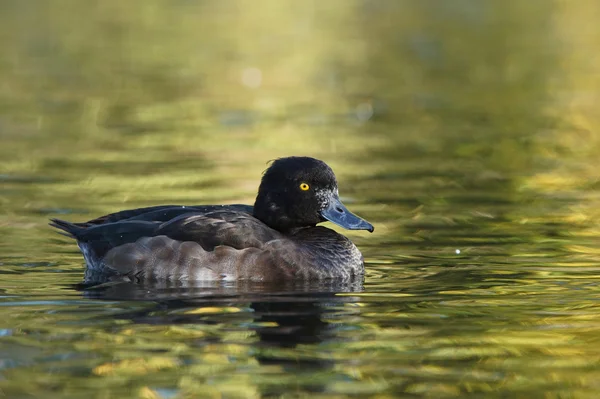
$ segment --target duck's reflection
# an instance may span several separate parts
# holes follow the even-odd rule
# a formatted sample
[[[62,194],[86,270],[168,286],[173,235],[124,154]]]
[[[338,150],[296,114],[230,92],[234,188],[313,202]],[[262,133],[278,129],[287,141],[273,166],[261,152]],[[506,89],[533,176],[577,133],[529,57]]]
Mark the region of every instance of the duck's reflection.
[[[266,285],[245,283],[238,283],[227,286],[192,283],[179,284],[165,283],[148,286],[120,283],[84,289],[85,296],[96,299],[127,301],[151,301],[151,305],[141,310],[120,313],[117,317],[135,323],[170,325],[195,324],[221,324],[226,328],[239,329],[241,325],[256,333],[260,342],[252,341],[254,356],[262,365],[278,365],[285,368],[294,367],[297,371],[308,368],[326,370],[333,367],[335,361],[314,356],[292,356],[276,349],[288,349],[304,344],[315,344],[336,339],[339,323],[331,323],[341,313],[346,317],[348,309],[343,304],[358,301],[358,297],[338,294],[363,291],[362,281],[340,283],[332,282],[313,284]],[[225,312],[212,314],[194,312],[194,309],[215,309],[232,307],[243,310],[235,314]],[[209,344],[219,343],[221,339],[212,337]]]

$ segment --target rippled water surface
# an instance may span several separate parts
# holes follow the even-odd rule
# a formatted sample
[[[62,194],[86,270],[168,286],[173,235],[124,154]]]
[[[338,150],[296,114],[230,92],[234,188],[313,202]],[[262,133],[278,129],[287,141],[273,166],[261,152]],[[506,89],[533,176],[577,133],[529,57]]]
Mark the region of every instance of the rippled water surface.
[[[590,1],[385,1],[333,0],[325,2],[259,1],[15,1],[0,4],[0,362],[0,396],[9,398],[374,397],[497,397],[596,398],[600,390],[600,113],[598,2]],[[341,196],[350,209],[375,224],[375,233],[346,232],[365,255],[367,274],[363,284],[211,285],[193,284],[187,288],[119,284],[83,290],[78,284],[83,276],[83,260],[75,244],[46,226],[50,216],[78,222],[121,209],[161,204],[253,203],[261,173],[270,159],[295,154],[323,158],[337,173]]]

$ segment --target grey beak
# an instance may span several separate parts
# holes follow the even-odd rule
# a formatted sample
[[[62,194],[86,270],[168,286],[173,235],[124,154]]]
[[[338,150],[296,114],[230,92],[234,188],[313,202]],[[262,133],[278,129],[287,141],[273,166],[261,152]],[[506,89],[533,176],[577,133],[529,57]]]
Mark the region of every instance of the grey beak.
[[[329,221],[349,230],[368,230],[369,232],[373,232],[374,228],[372,224],[350,212],[340,200],[337,195],[332,195],[328,205],[325,209],[320,212],[322,217]]]

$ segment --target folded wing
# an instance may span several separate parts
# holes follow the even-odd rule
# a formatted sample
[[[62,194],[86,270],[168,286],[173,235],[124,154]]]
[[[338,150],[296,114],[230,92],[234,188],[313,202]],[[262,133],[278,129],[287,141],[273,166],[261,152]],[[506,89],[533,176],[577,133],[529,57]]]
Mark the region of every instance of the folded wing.
[[[174,212],[170,207],[132,215],[113,222],[118,217],[107,215],[103,223],[97,224],[93,220],[84,224],[74,224],[54,219],[52,224],[78,240],[89,266],[95,269],[104,268],[107,273],[130,277],[136,280],[160,280],[164,279],[181,280],[227,280],[250,279],[263,281],[267,278],[277,278],[279,273],[289,273],[276,265],[268,245],[282,237],[280,233],[270,228],[246,212],[228,209],[209,212],[193,212],[182,213],[163,223],[164,212]]]

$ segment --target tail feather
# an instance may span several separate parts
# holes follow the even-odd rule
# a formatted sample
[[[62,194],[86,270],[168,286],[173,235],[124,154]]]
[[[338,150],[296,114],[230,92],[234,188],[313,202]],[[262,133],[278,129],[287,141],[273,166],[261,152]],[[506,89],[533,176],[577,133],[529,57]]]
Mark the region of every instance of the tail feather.
[[[63,231],[57,233],[71,238],[78,239],[79,234],[85,229],[73,223],[58,219],[53,218],[49,224],[49,225]]]

